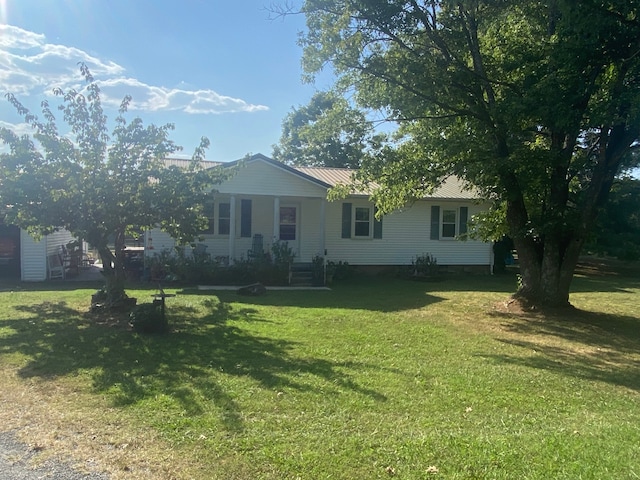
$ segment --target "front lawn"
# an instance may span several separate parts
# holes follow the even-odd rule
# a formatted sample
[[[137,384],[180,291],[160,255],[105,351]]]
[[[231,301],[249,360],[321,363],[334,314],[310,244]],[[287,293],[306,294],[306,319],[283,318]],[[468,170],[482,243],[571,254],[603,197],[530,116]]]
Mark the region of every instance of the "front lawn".
[[[114,318],[96,320],[86,314],[92,290],[89,286],[27,285],[0,292],[0,429],[13,429],[43,455],[71,456],[84,468],[106,469],[116,478],[279,479],[440,479],[640,479],[640,315],[637,310],[639,277],[591,273],[576,279],[571,300],[577,311],[557,313],[522,312],[506,301],[515,284],[515,277],[452,277],[432,284],[397,280],[361,280],[336,286],[332,291],[271,291],[260,297],[243,297],[233,293],[168,288],[167,310],[173,331],[166,336],[133,334]],[[153,288],[129,291],[141,301],[150,301]]]

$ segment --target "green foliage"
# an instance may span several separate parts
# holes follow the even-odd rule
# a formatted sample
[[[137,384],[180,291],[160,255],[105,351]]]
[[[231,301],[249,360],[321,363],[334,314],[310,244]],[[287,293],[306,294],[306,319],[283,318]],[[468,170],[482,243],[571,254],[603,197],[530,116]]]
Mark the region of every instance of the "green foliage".
[[[160,300],[151,303],[147,303],[136,305],[131,311],[129,316],[131,325],[134,330],[139,333],[166,333],[169,329],[167,319],[163,312],[160,304]]]
[[[347,279],[351,277],[353,273],[352,269],[347,261],[328,261],[326,269],[327,273],[327,279],[331,278],[332,282]]]
[[[393,1],[306,0],[301,8],[307,19],[308,32],[300,38],[304,51],[303,67],[309,77],[332,65],[340,91],[349,91],[357,106],[365,110],[380,110],[399,125],[392,144],[379,145],[365,157],[354,183],[377,187],[373,197],[382,215],[431,194],[448,175],[457,175],[492,205],[492,211],[476,219],[479,237],[497,239],[506,234],[513,238],[523,270],[523,295],[533,302],[566,304],[573,269],[616,175],[639,160],[634,153],[640,134],[640,58],[637,40],[640,36],[640,4],[633,2],[516,1],[436,2]]]
[[[287,285],[289,281],[289,268],[295,256],[292,250],[285,241],[279,241],[272,245],[271,254],[265,253],[249,257],[241,256],[229,264],[221,259],[212,257],[206,254],[189,253],[182,247],[177,247],[172,250],[164,250],[147,258],[147,266],[151,280],[180,282],[190,284],[243,285],[259,282],[268,285]]]
[[[366,121],[365,115],[351,106],[345,99],[334,92],[318,92],[313,96],[308,105],[295,109],[287,115],[283,122],[280,144],[274,146],[273,157],[288,164],[304,166],[314,166],[358,168],[368,148],[381,141],[381,137],[373,134],[372,128]]]
[[[325,284],[325,265],[324,256],[317,254],[312,259],[312,282],[314,286],[321,286]]]
[[[102,106],[100,88],[86,66],[82,64],[81,72],[86,84],[81,91],[55,89],[54,94],[62,100],[58,108],[68,132],[60,130],[47,100],[42,102],[43,121],[29,111],[10,93],[6,97],[16,110],[33,129],[33,136],[20,136],[6,128],[0,128],[0,140],[9,147],[9,153],[0,154],[0,205],[7,206],[5,222],[17,225],[38,237],[61,227],[94,246],[101,256],[110,292],[124,294],[124,236],[159,225],[180,242],[187,242],[196,237],[206,224],[202,206],[212,185],[224,178],[221,171],[200,166],[209,140],[203,138],[188,168],[165,167],[163,159],[182,149],[168,138],[174,125],[143,125],[141,118],[125,119],[131,96],[124,97],[115,120],[115,126],[109,135],[107,117]],[[115,238],[115,253],[108,250],[109,238]]]
[[[590,251],[602,255],[614,256],[621,260],[633,261],[640,260],[640,180],[630,177],[624,177],[616,180],[612,188],[610,197],[598,220],[597,226],[585,247]]]
[[[438,266],[436,257],[428,253],[419,255],[412,259],[412,275],[416,277],[433,277],[438,274]]]
[[[294,262],[295,254],[293,250],[286,241],[278,240],[273,243],[271,249],[273,262],[277,267],[282,268],[286,268],[288,271],[289,265]]]

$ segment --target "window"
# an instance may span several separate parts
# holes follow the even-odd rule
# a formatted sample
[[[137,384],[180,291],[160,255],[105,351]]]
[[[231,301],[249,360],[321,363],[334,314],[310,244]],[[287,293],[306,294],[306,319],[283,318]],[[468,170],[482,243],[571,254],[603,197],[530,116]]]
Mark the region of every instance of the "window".
[[[370,209],[367,207],[356,207],[355,210],[354,233],[354,237],[370,237]]]
[[[342,206],[342,238],[367,238],[382,239],[382,219],[379,220],[375,218],[375,207],[369,206],[355,206],[351,203],[345,202]]]
[[[462,235],[466,234],[467,231],[468,207],[450,208],[451,207],[443,208],[439,206],[431,206],[431,231],[430,240],[449,239],[453,239]]]
[[[230,203],[218,203],[218,228],[217,233],[220,235],[229,235],[230,231]]]
[[[297,210],[295,206],[282,206],[280,209],[280,215],[279,238],[281,240],[287,241],[291,240],[292,241],[296,239],[297,217]]]
[[[456,235],[456,218],[457,214],[456,210],[447,209],[443,209],[442,213],[441,234],[442,238],[454,238]]]

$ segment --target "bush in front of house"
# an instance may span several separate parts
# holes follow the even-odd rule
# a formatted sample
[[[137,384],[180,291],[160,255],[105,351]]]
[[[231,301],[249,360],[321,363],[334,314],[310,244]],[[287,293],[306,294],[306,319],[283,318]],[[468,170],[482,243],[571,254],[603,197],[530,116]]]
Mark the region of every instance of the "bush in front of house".
[[[411,274],[414,278],[431,279],[438,275],[439,271],[436,257],[428,253],[417,255],[412,261],[411,270]]]
[[[191,284],[232,285],[244,285],[257,282],[267,285],[288,285],[290,266],[295,257],[293,250],[286,241],[276,241],[272,246],[270,252],[265,252],[259,255],[241,256],[228,265],[228,258],[212,257],[207,254],[187,254],[184,248],[178,247],[172,250],[165,250],[147,259],[147,265],[150,280],[162,282],[175,281]]]

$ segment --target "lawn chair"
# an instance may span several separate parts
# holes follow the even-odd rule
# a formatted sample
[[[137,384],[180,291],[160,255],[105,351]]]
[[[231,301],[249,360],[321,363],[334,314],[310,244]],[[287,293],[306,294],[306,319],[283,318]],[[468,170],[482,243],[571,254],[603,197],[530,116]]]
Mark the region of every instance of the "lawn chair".
[[[47,256],[47,266],[49,279],[65,279],[65,267],[61,257],[59,254],[52,254]]]

